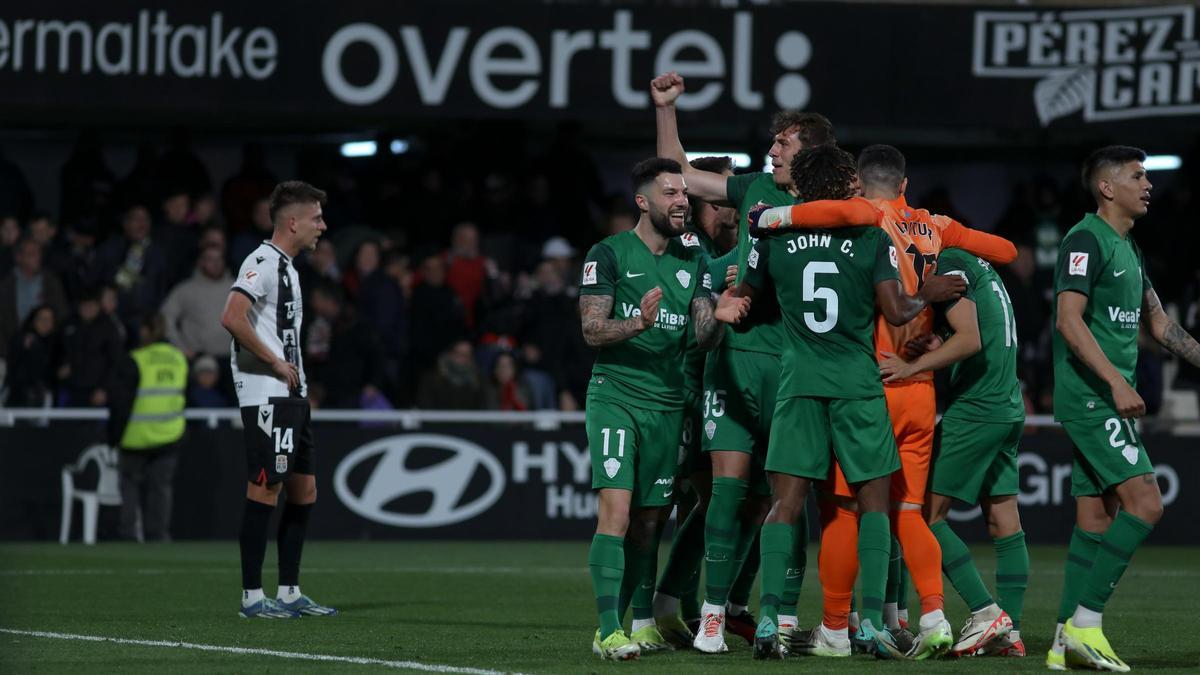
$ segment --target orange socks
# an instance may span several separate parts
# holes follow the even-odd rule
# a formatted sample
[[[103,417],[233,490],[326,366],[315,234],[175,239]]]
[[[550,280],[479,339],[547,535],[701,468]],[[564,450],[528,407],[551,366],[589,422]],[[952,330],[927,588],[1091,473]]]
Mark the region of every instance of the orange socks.
[[[853,590],[859,567],[857,550],[858,540],[858,519],[854,512],[838,507],[828,501],[820,500],[820,509],[822,532],[818,561],[820,578],[824,599],[824,609],[823,622],[827,628],[835,630],[847,628]]]
[[[935,610],[944,609],[944,594],[942,574],[942,555],[940,546],[924,519],[920,510],[900,510],[893,512],[892,525],[894,533],[900,542],[905,562],[920,597],[922,615]]]

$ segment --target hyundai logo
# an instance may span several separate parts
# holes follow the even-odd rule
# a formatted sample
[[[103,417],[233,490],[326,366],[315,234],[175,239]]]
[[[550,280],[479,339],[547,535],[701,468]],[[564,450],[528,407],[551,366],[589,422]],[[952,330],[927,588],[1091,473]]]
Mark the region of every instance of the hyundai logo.
[[[339,498],[350,510],[374,522],[400,527],[425,528],[444,526],[468,520],[484,512],[494,504],[503,493],[505,478],[501,464],[494,456],[479,446],[463,439],[434,434],[413,434],[391,436],[363,445],[346,456],[337,466],[334,477],[334,489]],[[424,513],[399,512],[385,509],[385,505],[401,497],[424,492],[433,494],[432,503]],[[418,448],[433,448],[451,451],[451,457],[434,465],[418,469],[408,469],[405,464],[411,452]],[[357,495],[348,484],[349,475],[359,465],[378,455],[382,455]],[[481,467],[486,470],[488,486],[483,494],[465,503],[460,503],[472,479]]]

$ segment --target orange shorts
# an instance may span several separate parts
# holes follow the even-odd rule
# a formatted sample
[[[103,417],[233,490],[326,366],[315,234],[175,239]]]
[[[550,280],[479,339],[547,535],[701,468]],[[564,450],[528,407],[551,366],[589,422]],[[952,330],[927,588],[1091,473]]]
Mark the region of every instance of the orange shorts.
[[[917,504],[924,504],[931,460],[936,419],[936,402],[935,389],[932,381],[925,380],[885,386],[885,396],[901,463],[901,469],[891,475],[890,501]],[[845,479],[839,467],[835,461],[830,477],[824,484],[824,489],[840,497],[854,497],[854,492]]]

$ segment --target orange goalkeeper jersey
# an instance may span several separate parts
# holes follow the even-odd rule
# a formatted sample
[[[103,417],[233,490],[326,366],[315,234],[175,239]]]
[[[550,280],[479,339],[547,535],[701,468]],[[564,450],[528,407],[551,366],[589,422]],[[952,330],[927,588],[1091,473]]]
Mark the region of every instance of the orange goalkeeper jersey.
[[[902,285],[907,294],[915,296],[926,277],[933,273],[937,257],[944,247],[957,247],[995,263],[1006,264],[1016,259],[1016,249],[1012,243],[1000,237],[966,227],[949,217],[910,207],[902,195],[893,200],[855,198],[848,200],[808,202],[791,207],[792,228],[813,228],[876,225],[884,229],[891,239],[897,255],[896,261]],[[902,326],[893,326],[880,314],[876,317],[875,345],[877,360],[883,361],[882,351],[904,356],[904,348],[908,341],[920,335],[931,332],[933,327],[933,310],[927,306],[915,319]],[[905,381],[930,380],[933,373],[923,372]]]

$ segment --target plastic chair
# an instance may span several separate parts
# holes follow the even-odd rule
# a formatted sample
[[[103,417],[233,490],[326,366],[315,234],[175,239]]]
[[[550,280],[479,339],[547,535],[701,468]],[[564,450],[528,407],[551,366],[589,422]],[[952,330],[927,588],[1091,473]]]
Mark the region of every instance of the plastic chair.
[[[119,483],[118,454],[115,449],[103,444],[95,444],[85,449],[74,464],[65,465],[62,470],[62,512],[60,534],[60,544],[67,544],[70,538],[74,501],[81,501],[83,509],[83,542],[89,545],[95,544],[100,505],[119,506],[121,502]],[[98,469],[98,480],[95,490],[76,490],[75,479],[86,470],[89,463],[95,463]]]

